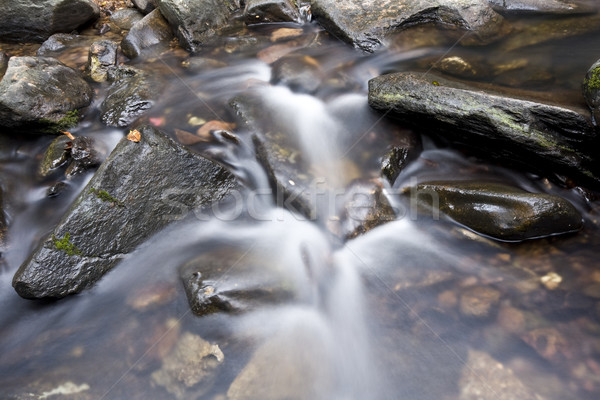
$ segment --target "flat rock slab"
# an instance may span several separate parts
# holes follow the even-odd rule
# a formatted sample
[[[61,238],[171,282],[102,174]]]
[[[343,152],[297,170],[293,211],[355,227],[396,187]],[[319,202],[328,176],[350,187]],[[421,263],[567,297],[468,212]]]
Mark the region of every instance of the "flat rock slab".
[[[126,255],[151,236],[178,218],[182,218],[191,210],[208,206],[225,198],[238,186],[232,175],[218,165],[185,149],[154,128],[147,126],[139,129],[142,139],[139,143],[123,139],[99,169],[52,232],[23,264],[14,276],[13,285],[20,296],[27,298],[59,298],[84,290],[92,285],[111,269]]]
[[[588,3],[569,0],[564,1],[562,0],[487,0],[496,11],[503,13],[528,14],[569,14],[592,13],[596,10]]]
[[[38,0],[34,1],[28,0],[1,1],[0,26],[0,40],[23,42],[42,42],[54,33],[61,32],[70,32],[89,21],[97,19],[100,15],[99,8],[93,0]]]
[[[487,93],[431,74],[409,73],[395,73],[374,78],[369,83],[369,103],[373,108],[385,112],[411,126],[473,149],[481,154],[527,166],[531,169],[545,173],[564,173],[578,180],[595,185],[600,184],[592,150],[596,139],[596,135],[590,120],[577,112],[566,108]]]
[[[79,72],[61,63],[56,59],[47,57],[11,57],[8,62],[8,66],[0,85],[0,126],[11,128],[41,129],[45,131],[52,130],[66,129],[71,122],[76,123],[76,117],[73,122],[66,119],[73,119],[75,111],[88,106],[91,102],[93,93],[92,89]]]
[[[416,201],[417,205],[435,218],[441,213],[449,217],[454,221],[480,234],[504,241],[519,241],[579,231],[583,225],[582,216],[570,202],[558,196],[541,193],[530,193],[518,188],[498,183],[460,181],[450,182],[432,182],[420,184],[410,190],[411,202]]]
[[[434,23],[446,27],[463,29],[471,33],[467,39],[476,42],[487,43],[495,40],[503,35],[506,27],[503,19],[485,0],[325,0],[313,0],[312,5],[312,12],[317,21],[333,34],[357,47],[367,51],[372,51],[381,45],[386,35],[396,32],[411,26]]]

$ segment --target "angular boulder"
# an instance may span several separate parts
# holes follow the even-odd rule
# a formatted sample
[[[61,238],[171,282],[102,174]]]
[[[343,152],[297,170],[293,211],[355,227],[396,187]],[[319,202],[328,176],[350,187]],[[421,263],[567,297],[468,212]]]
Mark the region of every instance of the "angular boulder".
[[[99,40],[91,44],[88,56],[88,61],[86,69],[91,79],[96,82],[102,82],[107,81],[109,69],[115,66],[117,62],[117,57],[118,43],[108,40]]]
[[[298,22],[300,19],[300,14],[295,1],[289,0],[247,0],[246,3],[245,11],[244,11],[246,24],[251,25],[251,24],[275,22]]]
[[[167,45],[173,36],[171,28],[167,22],[162,16],[159,10],[155,10],[146,15],[143,19],[134,24],[131,29],[121,43],[121,48],[124,54],[131,59],[138,57],[144,49],[161,44]]]
[[[133,3],[136,8],[145,14],[147,14],[154,10],[156,6],[156,0],[132,0]]]
[[[58,130],[65,129],[76,124],[78,111],[89,105],[92,99],[93,91],[78,71],[66,66],[55,59],[47,57],[10,57],[8,67],[0,84],[0,125],[13,129],[37,130],[43,133],[57,133]]]
[[[600,59],[591,66],[586,75],[583,82],[583,94],[587,104],[590,107],[594,124],[597,125],[600,123]]]
[[[141,140],[137,143],[124,138],[102,165],[52,232],[22,265],[14,276],[13,285],[18,294],[25,298],[60,298],[83,290],[91,286],[116,265],[120,260],[148,238],[175,220],[182,218],[191,210],[208,206],[224,199],[238,186],[232,175],[215,163],[193,153],[182,147],[153,127],[147,126],[139,129]]]
[[[0,41],[33,42],[42,42],[54,33],[61,32],[70,32],[85,24],[98,18],[100,14],[99,8],[93,0],[39,0],[35,1],[27,0],[2,1],[0,17]]]
[[[435,23],[444,27],[463,29],[471,33],[467,39],[476,42],[487,43],[495,40],[502,36],[505,30],[504,19],[484,0],[385,0],[365,2],[361,0],[313,0],[312,5],[312,13],[319,23],[339,38],[350,43],[359,48],[368,51],[373,51],[382,44],[385,37],[390,34],[411,26]]]
[[[595,158],[591,151],[597,138],[590,121],[580,113],[566,108],[487,93],[431,74],[413,73],[395,73],[374,78],[369,83],[369,103],[372,107],[398,119],[407,125],[434,134],[452,142],[469,147],[474,151],[484,155],[524,165],[537,172],[567,174],[577,180],[595,185],[600,184]]]
[[[110,20],[113,23],[120,29],[128,30],[132,28],[136,23],[143,19],[144,15],[139,11],[135,9],[129,8],[125,8],[116,11],[111,15]]]
[[[515,187],[497,183],[461,181],[423,183],[404,191],[411,196],[411,207],[416,207],[426,214],[432,215],[435,219],[441,213],[457,223],[485,236],[504,241],[519,241],[575,232],[582,228],[583,222],[581,214],[570,202],[558,196],[541,193],[530,193]]]
[[[219,30],[230,22],[232,12],[240,8],[239,0],[156,0],[157,6],[164,18],[168,21],[183,47],[192,52],[197,52],[208,39],[216,34]]]

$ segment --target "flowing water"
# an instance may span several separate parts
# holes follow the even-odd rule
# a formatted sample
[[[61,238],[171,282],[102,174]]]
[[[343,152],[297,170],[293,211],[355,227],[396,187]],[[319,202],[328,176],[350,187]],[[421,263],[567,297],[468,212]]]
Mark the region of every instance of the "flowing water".
[[[345,243],[327,229],[340,213],[338,197],[352,180],[378,177],[380,159],[396,138],[411,132],[367,107],[367,80],[384,72],[414,70],[431,73],[431,65],[445,55],[477,56],[498,63],[525,59],[526,66],[509,73],[486,78],[485,83],[513,86],[559,103],[582,106],[579,86],[584,73],[600,54],[600,46],[594,35],[560,40],[508,52],[497,46],[473,49],[457,46],[446,34],[418,29],[375,55],[365,55],[334,39],[314,24],[261,26],[235,33],[206,51],[206,56],[225,62],[224,66],[210,70],[183,69],[180,62],[187,56],[180,50],[149,54],[138,66],[162,75],[166,83],[155,106],[139,121],[154,124],[175,138],[175,129],[196,130],[194,119],[235,122],[235,114],[228,104],[233,97],[249,93],[263,100],[262,123],[272,130],[283,128],[299,142],[299,156],[324,186],[314,186],[317,219],[277,206],[266,173],[255,157],[252,133],[240,125],[235,130],[240,145],[217,139],[189,146],[227,166],[246,186],[232,204],[222,205],[208,214],[190,213],[139,247],[90,290],[56,302],[20,299],[11,287],[12,275],[44,236],[48,234],[91,175],[73,178],[63,194],[53,199],[44,194],[53,181],[34,179],[38,160],[52,138],[3,139],[0,167],[8,222],[8,241],[0,275],[0,399],[240,399],[470,399],[475,390],[485,399],[527,398],[533,391],[546,399],[597,399],[600,393],[600,264],[598,256],[600,204],[589,192],[564,188],[531,173],[477,159],[417,132],[424,150],[386,190],[399,218]],[[533,192],[551,192],[569,199],[585,216],[585,228],[578,234],[514,244],[494,242],[437,217],[416,215],[409,202],[397,195],[400,189],[416,182],[445,179],[486,179],[507,182]],[[235,313],[220,312],[198,317],[191,312],[180,277],[181,265],[213,257],[222,260],[222,272],[214,281],[216,288],[246,291],[283,289],[283,298],[256,302]],[[279,28],[301,29],[282,48],[300,56],[298,63],[318,64],[320,84],[313,94],[298,94],[284,85],[268,85],[273,69],[264,60],[280,50],[271,40]],[[159,383],[160,369],[193,370],[189,363],[171,356],[189,332],[219,346],[198,383],[186,389],[182,382]],[[93,109],[72,133],[95,137],[110,150],[124,131],[103,127]],[[99,85],[97,108],[106,88]],[[189,345],[190,357],[201,350]]]

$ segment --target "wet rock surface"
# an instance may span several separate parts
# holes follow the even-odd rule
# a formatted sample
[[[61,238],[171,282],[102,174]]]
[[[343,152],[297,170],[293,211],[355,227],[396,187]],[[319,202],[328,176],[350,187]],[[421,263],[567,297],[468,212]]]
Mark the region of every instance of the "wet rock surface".
[[[583,94],[587,104],[591,109],[593,120],[596,126],[600,123],[600,59],[591,66],[586,75],[583,82]]]
[[[589,2],[582,1],[560,0],[487,0],[496,11],[503,13],[516,13],[521,14],[525,13],[536,14],[570,14],[593,13],[594,9]]]
[[[118,44],[115,42],[107,40],[93,42],[90,48],[88,57],[87,72],[92,80],[96,82],[105,82],[108,78],[109,69],[115,66],[117,61],[117,56]]]
[[[124,127],[130,124],[152,107],[162,88],[162,83],[151,74],[135,67],[126,66],[111,70],[106,77],[113,82],[105,98],[100,107],[101,113],[101,119],[103,123],[109,126]]]
[[[55,59],[46,57],[10,57],[8,67],[0,84],[0,125],[8,128],[17,129],[34,130],[40,133],[57,133],[58,130],[65,129],[76,124],[79,111],[90,104],[93,92],[90,86],[83,78],[80,73],[64,65]]]
[[[410,190],[411,200],[416,202],[435,217],[439,212],[449,217],[454,221],[484,235],[501,240],[518,241],[577,231],[583,227],[582,216],[571,203],[560,197],[543,193],[539,194],[530,193],[514,187],[497,183],[456,181],[454,182],[433,182],[420,184]]]
[[[247,24],[265,23],[272,22],[298,22],[300,18],[300,15],[295,1],[287,0],[247,0],[244,12],[245,16],[245,20]]]
[[[69,153],[67,149],[70,139],[65,135],[61,135],[52,141],[44,153],[38,167],[38,172],[37,174],[39,178],[46,178],[53,174],[56,170],[67,163],[69,158]]]
[[[133,3],[135,7],[145,14],[147,14],[154,10],[156,6],[156,0],[132,0]]]
[[[164,18],[168,21],[179,40],[181,45],[191,52],[196,52],[200,50],[205,42],[216,34],[219,29],[226,25],[229,21],[233,11],[239,9],[240,5],[237,0],[201,0],[197,1],[185,0],[156,0],[157,6]]]
[[[0,51],[0,79],[1,81],[8,66],[8,60],[9,58],[4,52]]]
[[[114,23],[118,28],[126,30],[130,30],[135,24],[144,18],[144,14],[139,11],[135,9],[128,8],[124,8],[114,12],[110,17],[110,21]]]
[[[61,32],[70,32],[84,24],[99,17],[99,8],[93,0],[73,0],[69,1],[59,0],[42,0],[34,2],[27,0],[15,0],[13,1],[3,2],[0,18],[0,40],[23,42],[42,42],[54,33]]]
[[[133,25],[131,29],[121,43],[121,47],[123,54],[132,59],[138,57],[144,50],[161,44],[165,47],[173,36],[171,28],[165,19],[161,15],[159,10],[154,10],[147,15],[141,20]]]
[[[459,0],[455,1],[439,0],[431,1],[385,0],[366,4],[359,0],[314,0],[312,4],[312,12],[317,21],[338,37],[366,51],[373,51],[381,45],[386,35],[410,26],[434,23],[445,27],[465,29],[471,32],[470,38],[462,38],[476,42],[488,42],[496,40],[503,35],[505,28],[503,18],[492,9],[486,2],[477,0]]]
[[[296,92],[314,94],[320,87],[324,79],[324,73],[316,60],[309,56],[301,56],[296,55],[292,56],[285,56],[276,61],[272,65],[271,83],[278,84],[286,86]]]
[[[95,174],[50,236],[45,239],[14,276],[13,285],[20,296],[28,298],[61,297],[78,292],[92,285],[117,264],[119,260],[156,232],[194,208],[206,206],[226,198],[236,185],[232,176],[219,166],[184,149],[152,127],[140,128],[142,140],[138,143],[123,139]]]
[[[505,157],[539,171],[564,173],[582,181],[599,185],[600,179],[596,173],[594,156],[588,151],[595,142],[596,135],[590,121],[578,112],[565,108],[487,93],[429,74],[397,73],[378,77],[369,81],[369,104],[374,108],[401,120],[408,125],[470,148],[489,157],[500,158]]]

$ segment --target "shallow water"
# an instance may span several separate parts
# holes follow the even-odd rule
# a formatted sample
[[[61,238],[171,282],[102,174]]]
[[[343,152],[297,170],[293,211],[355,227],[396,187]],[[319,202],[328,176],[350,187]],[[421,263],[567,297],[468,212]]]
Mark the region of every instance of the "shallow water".
[[[599,251],[600,202],[577,188],[567,189],[529,172],[481,160],[432,140],[420,131],[424,150],[388,190],[399,218],[345,243],[333,236],[326,226],[340,211],[333,195],[354,179],[379,176],[379,160],[395,137],[407,130],[367,108],[366,81],[384,72],[414,70],[432,73],[432,63],[449,55],[477,56],[495,63],[524,58],[526,66],[509,73],[486,78],[482,83],[503,85],[561,104],[582,107],[579,85],[586,70],[600,55],[600,47],[594,35],[554,41],[512,52],[502,50],[501,44],[467,49],[432,31],[414,31],[424,45],[399,40],[375,55],[362,54],[328,36],[316,24],[262,26],[233,33],[202,55],[224,61],[227,66],[199,72],[180,66],[187,55],[180,50],[148,53],[146,61],[135,64],[161,74],[166,82],[155,106],[140,121],[155,124],[176,139],[175,128],[195,132],[197,120],[236,121],[228,101],[237,95],[251,93],[265,99],[264,120],[274,131],[284,125],[301,143],[300,157],[327,186],[318,198],[318,221],[275,206],[265,172],[255,159],[251,133],[240,126],[235,129],[240,145],[214,139],[190,147],[229,167],[248,188],[234,204],[212,210],[212,215],[192,213],[145,243],[89,291],[55,302],[21,300],[10,286],[13,273],[59,219],[91,175],[77,177],[69,182],[69,190],[56,198],[46,198],[45,189],[54,182],[33,179],[39,157],[53,138],[8,140],[0,159],[8,223],[8,243],[0,276],[0,388],[1,398],[153,399],[175,398],[152,378],[187,331],[218,345],[224,356],[213,381],[191,389],[181,398],[224,399],[241,376],[250,377],[273,398],[348,399],[460,399],[465,386],[479,384],[485,399],[523,397],[514,381],[547,399],[596,399],[600,393],[600,270]],[[567,198],[585,215],[585,228],[577,234],[513,244],[492,241],[443,219],[415,214],[410,203],[393,194],[411,183],[443,179],[487,179],[509,183],[533,192],[550,192]],[[219,313],[198,317],[190,311],[178,271],[188,261],[214,253],[227,255],[224,271],[216,283],[235,287],[239,278],[243,288],[284,287],[290,298],[254,305],[242,313]],[[294,93],[284,86],[270,86],[271,68],[264,60],[277,44],[318,64],[321,84],[313,95]],[[96,137],[112,149],[124,131],[102,127],[94,108],[72,133]],[[482,373],[473,360],[478,351],[491,356],[487,370],[500,363],[515,374],[500,383]],[[279,28],[303,29],[301,35],[275,44],[270,38]],[[247,275],[246,268],[260,266],[260,273]],[[261,373],[254,376],[247,366],[254,363]],[[76,394],[58,395],[66,387]],[[479,313],[494,296],[488,311]],[[106,87],[98,86],[99,100]]]

